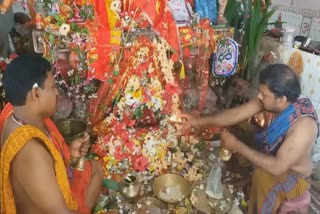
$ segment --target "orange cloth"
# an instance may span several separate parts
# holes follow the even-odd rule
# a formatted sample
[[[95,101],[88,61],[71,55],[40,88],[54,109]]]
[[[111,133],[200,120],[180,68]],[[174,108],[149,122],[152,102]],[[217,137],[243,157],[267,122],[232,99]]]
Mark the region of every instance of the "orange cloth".
[[[90,181],[91,177],[91,167],[90,162],[87,161],[85,165],[85,170],[81,171],[73,170],[73,177],[70,182],[70,186],[73,197],[76,199],[78,206],[78,211],[84,214],[89,214],[90,210],[86,206],[86,191]],[[64,141],[64,139],[55,125],[53,121],[49,117],[45,121],[47,127],[52,137],[52,142],[55,146],[55,148],[60,152],[60,157],[64,162],[65,169],[64,171],[66,175],[66,169],[68,166],[71,158],[68,146]],[[0,115],[0,136],[2,136],[2,131],[6,120],[12,115],[13,111],[13,106],[8,103],[4,108]],[[1,157],[3,156],[1,151]]]
[[[71,193],[70,186],[67,175],[65,170],[65,166],[60,154],[54,145],[50,141],[48,137],[40,130],[30,125],[25,125],[18,128],[9,136],[5,142],[1,151],[1,191],[1,213],[11,214],[15,214],[16,212],[15,202],[11,186],[10,179],[10,170],[11,162],[15,157],[16,155],[30,139],[34,138],[38,138],[42,140],[45,144],[54,159],[55,163],[54,167],[57,180],[59,186],[67,205],[69,209],[73,210],[77,210],[77,204]]]

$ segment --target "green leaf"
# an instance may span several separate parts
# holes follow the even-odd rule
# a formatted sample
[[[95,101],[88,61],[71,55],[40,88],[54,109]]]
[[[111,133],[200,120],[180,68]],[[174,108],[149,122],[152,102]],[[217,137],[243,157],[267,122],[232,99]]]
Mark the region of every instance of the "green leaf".
[[[120,191],[120,187],[119,183],[111,179],[104,179],[102,185],[103,187],[107,189],[112,190],[119,192]]]
[[[76,28],[76,24],[75,23],[71,23],[70,26],[72,30],[75,30]]]
[[[202,142],[195,144],[195,146],[194,147],[198,149],[200,151],[204,150],[206,148],[206,144],[205,141],[202,141]]]
[[[113,80],[111,79],[109,79],[107,80],[109,84],[112,84],[113,82]]]
[[[119,71],[115,71],[117,70],[113,71],[113,75],[115,76],[119,76]]]
[[[137,107],[134,111],[133,114],[135,119],[139,119],[142,115],[142,108],[144,107],[139,106],[141,107]]]
[[[57,20],[55,21],[62,22],[62,20],[59,15],[56,14],[56,15],[53,17]]]
[[[92,211],[94,213],[96,213],[104,208],[102,204],[99,203],[95,206],[94,207]]]
[[[85,28],[83,29],[81,29],[80,32],[84,34],[89,34],[89,31]]]
[[[53,44],[55,40],[55,38],[53,34],[50,34],[49,37],[49,42]]]

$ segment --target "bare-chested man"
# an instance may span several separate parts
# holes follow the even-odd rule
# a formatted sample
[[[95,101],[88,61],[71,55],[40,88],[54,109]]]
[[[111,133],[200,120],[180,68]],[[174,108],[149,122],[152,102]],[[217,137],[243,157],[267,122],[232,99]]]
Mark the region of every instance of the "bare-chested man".
[[[210,117],[206,117],[198,119],[191,119],[184,125],[188,126],[215,126],[226,127],[244,121],[262,111],[268,111],[274,114],[274,119],[270,126],[260,132],[256,136],[256,142],[258,151],[247,146],[230,133],[226,132],[222,133],[221,138],[222,146],[240,154],[252,162],[256,168],[253,175],[249,206],[249,213],[253,214],[260,213],[265,214],[276,213],[282,201],[293,199],[303,194],[307,191],[309,186],[307,178],[311,175],[312,168],[311,151],[318,135],[319,129],[318,118],[310,100],[306,98],[299,98],[301,93],[300,84],[297,76],[288,66],[280,64],[275,64],[267,67],[260,74],[259,93],[256,98],[238,107],[226,110]]]
[[[50,63],[39,55],[22,56],[15,59],[8,65],[3,81],[7,99],[12,104],[7,104],[0,116],[1,156],[1,213],[10,214],[51,214],[89,213],[94,205],[100,192],[103,178],[103,170],[99,162],[87,161],[83,172],[73,170],[69,164],[72,157],[76,158],[87,154],[89,137],[87,136],[74,140],[68,148],[53,122],[48,118],[56,111],[56,98],[58,93],[51,68]]]

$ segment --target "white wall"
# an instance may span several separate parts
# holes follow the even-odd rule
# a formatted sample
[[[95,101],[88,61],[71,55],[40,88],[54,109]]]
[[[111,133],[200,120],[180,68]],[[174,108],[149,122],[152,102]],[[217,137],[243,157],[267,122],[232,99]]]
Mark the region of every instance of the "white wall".
[[[320,0],[272,0],[273,5],[274,4],[288,6],[293,6],[295,8],[304,9],[315,10],[319,10],[320,8]]]
[[[320,8],[320,1],[318,0],[292,0],[292,6],[297,8],[313,10],[319,10]]]
[[[271,22],[275,21],[281,12],[282,17],[282,21],[287,22],[282,26],[284,27],[288,26],[295,27],[296,31],[296,35],[300,35],[313,38],[311,40],[320,41],[320,0],[272,0],[272,6],[276,6],[279,8],[275,15],[270,19],[270,23]]]

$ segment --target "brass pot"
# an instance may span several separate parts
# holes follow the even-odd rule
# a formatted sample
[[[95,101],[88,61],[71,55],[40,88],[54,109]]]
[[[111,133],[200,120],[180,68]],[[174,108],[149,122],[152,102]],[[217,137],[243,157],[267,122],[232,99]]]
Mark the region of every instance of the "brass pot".
[[[139,194],[141,190],[142,186],[142,185],[138,179],[138,177],[132,173],[130,173],[126,175],[123,180],[120,184],[120,192],[123,197],[128,201],[131,201],[135,199]]]
[[[191,185],[190,182],[185,179],[181,176],[176,174],[164,174],[154,179],[153,185],[153,191],[154,193],[159,199],[168,203],[175,203],[180,201],[184,199],[189,194],[191,189]],[[163,192],[167,190],[166,189],[170,189],[169,188],[173,190],[172,194],[178,195],[173,191],[179,191],[180,198],[175,198],[177,197],[171,198],[170,195],[171,193],[167,192],[164,194]],[[163,197],[164,195],[169,196],[167,197]]]
[[[86,122],[84,120],[78,119],[68,119],[66,120],[57,122],[56,125],[58,129],[64,138],[67,144],[69,145],[74,139],[84,137],[84,135],[87,131],[88,130],[88,126]]]
[[[64,138],[65,141],[69,146],[73,140],[79,138],[84,137],[85,133],[88,131],[88,127],[87,123],[83,120],[79,119],[70,119],[62,121],[56,123],[56,125],[58,129]],[[76,170],[82,171],[86,168],[84,168],[86,160],[86,158],[84,157],[80,157],[79,159],[74,162],[76,162],[75,167]]]

